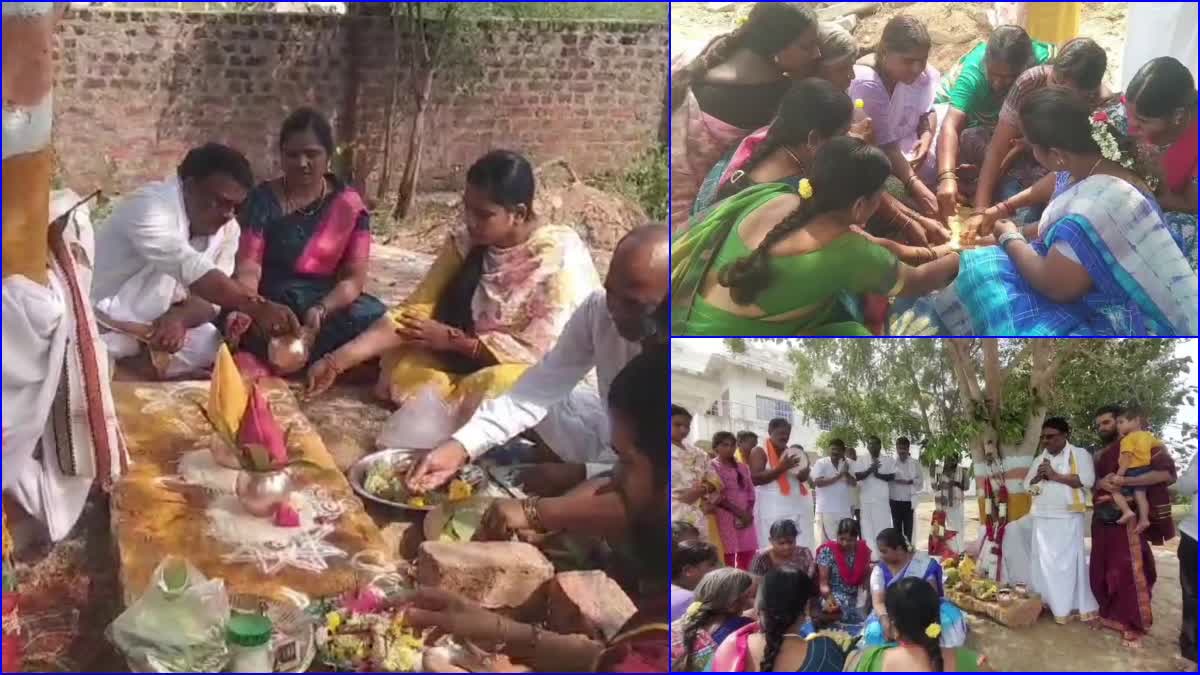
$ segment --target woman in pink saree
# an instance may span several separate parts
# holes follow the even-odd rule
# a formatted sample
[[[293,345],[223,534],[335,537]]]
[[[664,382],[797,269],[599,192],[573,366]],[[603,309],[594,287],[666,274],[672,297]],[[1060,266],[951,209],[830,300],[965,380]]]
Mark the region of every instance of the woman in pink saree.
[[[671,221],[673,230],[686,223],[693,202],[702,182],[713,165],[739,140],[754,130],[769,124],[792,80],[815,75],[819,64],[818,23],[815,12],[803,3],[766,3],[756,3],[745,23],[733,32],[713,39],[696,56],[685,52],[672,64],[672,172]]]

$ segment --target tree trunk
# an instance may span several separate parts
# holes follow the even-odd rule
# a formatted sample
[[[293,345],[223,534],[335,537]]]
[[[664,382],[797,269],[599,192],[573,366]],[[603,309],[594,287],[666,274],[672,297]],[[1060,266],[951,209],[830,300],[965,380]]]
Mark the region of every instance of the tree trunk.
[[[340,141],[338,167],[343,174],[341,178],[361,194],[366,195],[364,183],[366,176],[358,173],[358,104],[362,81],[362,62],[360,45],[364,44],[363,31],[363,21],[352,15],[347,33],[347,41],[343,48],[347,54],[346,93],[342,103],[338,135]]]
[[[382,152],[381,172],[376,192],[376,202],[382,202],[391,187],[391,170],[395,112],[399,104],[400,87],[400,65],[403,61],[402,52],[402,35],[400,17],[397,9],[394,4],[390,20],[392,28],[391,34],[394,42],[394,65],[397,75],[391,79],[390,97],[385,110],[384,121],[384,142]],[[415,39],[411,32],[414,28],[410,19],[408,39]],[[414,76],[416,68],[410,68],[410,77]]]
[[[425,123],[434,77],[434,69],[430,67],[425,69],[420,86],[420,92],[416,98],[416,107],[411,126],[405,168],[400,184],[393,218],[398,221],[403,220],[410,212],[415,199],[425,139]]]

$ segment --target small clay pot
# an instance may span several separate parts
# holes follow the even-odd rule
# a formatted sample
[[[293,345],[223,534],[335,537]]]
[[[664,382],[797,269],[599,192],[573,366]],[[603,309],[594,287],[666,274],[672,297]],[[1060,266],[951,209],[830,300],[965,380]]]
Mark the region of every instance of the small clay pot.
[[[288,470],[283,470],[260,472],[241,471],[238,475],[236,486],[236,495],[243,508],[252,515],[259,517],[272,517],[278,505],[287,501],[294,488]]]

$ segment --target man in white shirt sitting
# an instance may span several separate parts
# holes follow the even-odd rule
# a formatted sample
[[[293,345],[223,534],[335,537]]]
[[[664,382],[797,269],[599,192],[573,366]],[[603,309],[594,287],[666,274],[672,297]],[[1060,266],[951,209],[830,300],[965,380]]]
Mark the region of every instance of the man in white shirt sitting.
[[[862,537],[867,543],[874,557],[878,557],[878,547],[876,539],[881,531],[892,526],[889,499],[889,483],[895,478],[895,464],[892,458],[881,454],[882,446],[881,439],[877,436],[871,436],[867,438],[868,454],[857,459],[851,466],[859,487],[860,528]]]
[[[176,379],[210,368],[222,338],[213,321],[222,306],[247,313],[267,335],[297,333],[299,324],[290,309],[267,301],[231,279],[241,230],[233,216],[254,183],[249,162],[237,151],[213,142],[189,151],[174,177],[147,185],[122,198],[96,236],[95,272],[91,294],[99,323],[110,330],[101,334],[111,356],[117,360],[141,355],[143,344],[156,353],[170,355],[163,369],[155,371],[155,375]]]
[[[1054,417],[1044,420],[1041,442],[1044,449],[1034,460],[1025,479],[1026,488],[1034,497],[1031,511],[1033,534],[1031,564],[1031,588],[1041,595],[1058,623],[1065,623],[1074,618],[1090,621],[1098,615],[1099,606],[1091,589],[1087,556],[1085,549],[1085,514],[1088,503],[1088,493],[1095,480],[1093,460],[1088,452],[1069,443],[1069,425],[1064,418]]]
[[[527,491],[545,495],[559,494],[584,481],[610,469],[616,458],[610,449],[607,417],[600,402],[607,399],[609,386],[618,372],[642,350],[644,341],[660,339],[664,328],[655,317],[669,290],[669,231],[664,225],[647,225],[629,232],[616,247],[604,288],[591,296],[568,321],[553,349],[538,363],[527,370],[507,394],[485,401],[463,427],[422,459],[407,481],[413,491],[429,491],[447,482],[459,468],[524,431],[533,429],[564,462],[542,464],[520,477]],[[599,393],[581,383],[594,367],[597,375]]]
[[[845,456],[846,449],[843,440],[833,439],[830,443],[828,457],[823,457],[814,463],[811,474],[816,490],[816,521],[818,529],[818,545],[827,541],[836,540],[838,526],[841,520],[852,517],[851,486],[855,485],[855,479],[850,469],[850,463]]]
[[[913,547],[913,535],[914,519],[913,498],[923,488],[923,474],[919,463],[910,456],[910,440],[906,437],[898,437],[896,441],[897,459],[895,465],[895,477],[889,484],[889,503],[892,516],[893,527],[900,531],[908,545]]]

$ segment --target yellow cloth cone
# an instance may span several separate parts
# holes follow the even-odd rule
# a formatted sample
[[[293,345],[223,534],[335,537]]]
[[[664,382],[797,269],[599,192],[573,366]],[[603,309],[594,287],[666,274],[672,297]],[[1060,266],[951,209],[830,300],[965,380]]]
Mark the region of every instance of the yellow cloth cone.
[[[240,429],[241,421],[249,400],[249,393],[241,374],[226,345],[222,344],[216,356],[211,383],[209,400],[207,409],[210,417],[217,423],[225,427],[220,431],[236,438]]]

